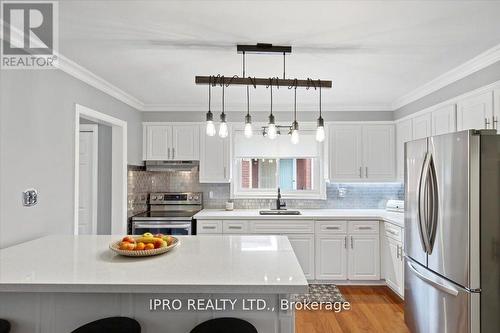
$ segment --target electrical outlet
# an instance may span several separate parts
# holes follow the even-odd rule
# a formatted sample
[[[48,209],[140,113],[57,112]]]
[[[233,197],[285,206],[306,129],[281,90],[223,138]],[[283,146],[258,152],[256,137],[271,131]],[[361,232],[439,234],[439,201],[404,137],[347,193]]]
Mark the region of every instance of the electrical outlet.
[[[214,194],[213,191],[209,191],[209,198],[212,199],[214,198]]]

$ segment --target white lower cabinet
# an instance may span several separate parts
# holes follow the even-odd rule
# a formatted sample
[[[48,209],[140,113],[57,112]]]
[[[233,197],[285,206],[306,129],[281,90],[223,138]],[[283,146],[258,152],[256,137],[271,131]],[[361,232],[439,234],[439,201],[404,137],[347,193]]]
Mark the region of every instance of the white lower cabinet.
[[[385,239],[386,244],[384,254],[384,263],[385,279],[388,286],[400,295],[402,296],[404,293],[403,279],[404,269],[402,253],[402,243],[386,236]]]
[[[384,275],[387,285],[394,291],[402,297],[404,296],[404,263],[403,240],[403,229],[386,222],[384,225],[384,235],[383,240],[384,244],[382,254],[384,266]]]
[[[316,280],[380,280],[380,274],[379,229],[379,221],[323,221],[317,222],[316,229]]]
[[[349,241],[350,245],[348,257],[348,280],[380,280],[380,262],[379,239],[378,233],[377,235],[354,234],[349,237]]]
[[[316,259],[315,257],[316,265],[316,280],[347,280],[347,235],[342,235],[328,234],[326,235],[320,235],[316,236]]]
[[[314,234],[307,235],[291,234],[286,235],[287,236],[305,275],[306,279],[310,280],[314,279],[314,260],[315,256],[314,241]]]

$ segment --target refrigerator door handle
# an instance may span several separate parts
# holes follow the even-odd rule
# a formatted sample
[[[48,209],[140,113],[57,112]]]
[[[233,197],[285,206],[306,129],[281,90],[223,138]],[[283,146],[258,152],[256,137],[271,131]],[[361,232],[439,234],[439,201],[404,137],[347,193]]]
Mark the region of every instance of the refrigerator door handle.
[[[437,176],[434,161],[431,153],[429,167],[431,191],[430,196],[431,196],[430,205],[430,214],[427,215],[429,219],[429,237],[428,235],[429,250],[428,255],[432,254],[433,249],[435,240],[438,220],[439,206],[439,197]]]
[[[426,204],[425,202],[426,196],[426,184],[428,180],[429,170],[431,159],[430,153],[426,153],[419,180],[418,193],[418,207],[417,216],[419,224],[420,237],[424,251],[429,255],[430,247],[428,229],[427,217],[427,213],[425,208]]]
[[[459,293],[457,289],[456,289],[451,286],[449,286],[438,283],[427,277],[421,273],[414,267],[410,261],[407,261],[408,266],[413,273],[419,278],[437,289],[447,293],[453,296],[458,296]]]

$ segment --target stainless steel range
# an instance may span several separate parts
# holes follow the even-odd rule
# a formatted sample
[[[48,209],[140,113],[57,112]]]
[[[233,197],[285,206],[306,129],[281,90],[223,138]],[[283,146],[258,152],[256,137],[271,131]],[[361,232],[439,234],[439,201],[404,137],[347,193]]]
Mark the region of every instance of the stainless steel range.
[[[202,193],[198,192],[185,192],[183,193],[150,193],[148,201],[149,211],[133,216],[132,219],[132,234],[139,235],[148,232],[155,234],[160,233],[166,235],[188,235],[195,234],[195,226],[192,217],[202,209]]]

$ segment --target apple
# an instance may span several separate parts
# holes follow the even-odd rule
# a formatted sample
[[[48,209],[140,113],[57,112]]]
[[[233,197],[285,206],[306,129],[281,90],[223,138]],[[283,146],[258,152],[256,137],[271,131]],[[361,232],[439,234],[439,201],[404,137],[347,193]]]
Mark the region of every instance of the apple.
[[[119,247],[120,250],[127,250],[128,248],[128,244],[130,244],[130,242],[125,241],[121,241],[123,242],[120,242]]]
[[[135,243],[128,243],[127,241],[127,249],[125,250],[132,251],[135,249],[136,245]]]
[[[129,236],[125,236],[122,240],[122,242],[124,242],[135,243],[135,239],[133,237]]]
[[[167,242],[163,241],[165,240],[159,239],[157,239],[153,242],[154,248],[159,248],[167,246]]]
[[[151,250],[155,248],[155,247],[153,243],[149,243],[145,244],[145,249],[147,250]]]
[[[144,233],[143,236],[144,237],[149,238],[153,238],[154,237],[152,233],[146,232],[148,233]]]
[[[166,240],[167,245],[171,245],[173,242],[173,237],[169,235],[165,236],[162,238],[165,242]]]
[[[146,249],[145,248],[145,244],[142,242],[140,242],[136,244],[135,250],[139,250],[138,251]]]
[[[159,233],[157,234],[155,234],[154,237],[157,238],[162,238],[165,236],[163,234]]]

